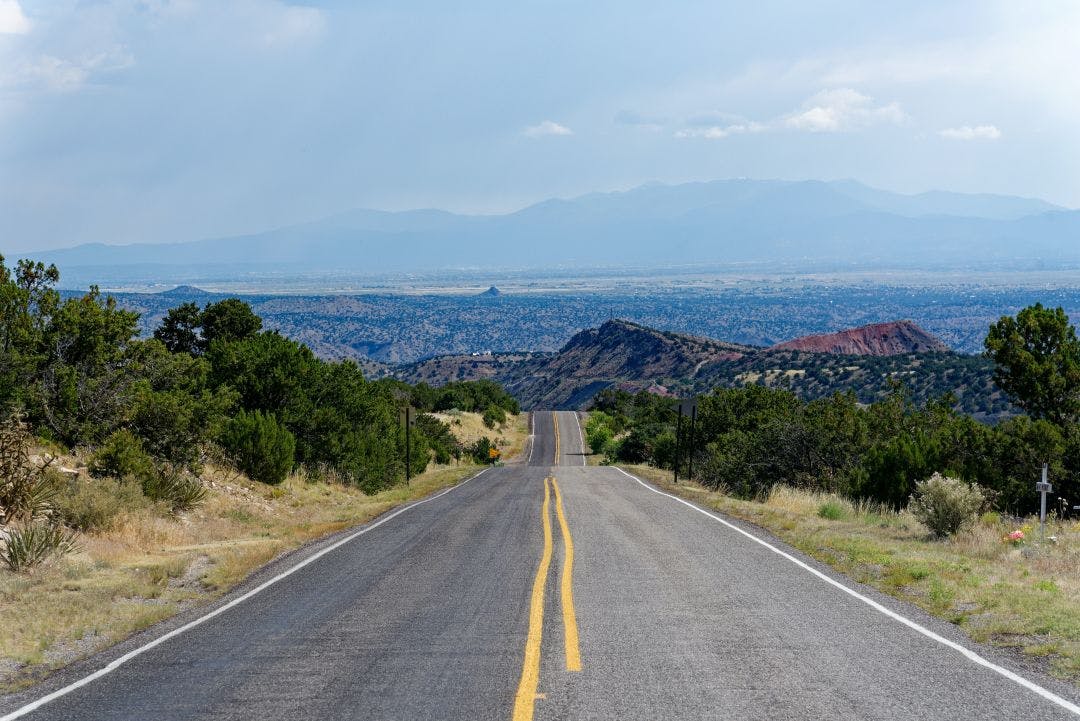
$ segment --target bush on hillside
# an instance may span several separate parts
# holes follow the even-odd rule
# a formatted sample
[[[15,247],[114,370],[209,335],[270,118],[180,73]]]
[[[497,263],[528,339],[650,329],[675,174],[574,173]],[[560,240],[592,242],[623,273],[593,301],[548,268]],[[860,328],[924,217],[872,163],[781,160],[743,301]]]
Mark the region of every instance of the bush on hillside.
[[[153,473],[153,460],[144,449],[142,441],[128,430],[122,429],[112,433],[92,455],[88,464],[91,475],[100,478],[110,477],[118,479],[135,478],[141,479]]]
[[[973,524],[986,502],[986,494],[977,484],[969,484],[959,479],[944,476],[935,472],[929,479],[917,483],[915,492],[911,497],[909,508],[915,517],[935,535],[939,537],[947,537]]]
[[[59,482],[59,489],[53,504],[57,515],[64,524],[79,531],[90,532],[110,529],[121,512],[145,506],[146,501],[138,482],[131,478],[120,479],[104,478],[89,480],[74,478]]]
[[[257,412],[242,412],[226,423],[221,436],[221,444],[236,467],[253,479],[272,485],[280,484],[293,468],[295,455],[295,439],[292,433],[278,422],[273,414]]]

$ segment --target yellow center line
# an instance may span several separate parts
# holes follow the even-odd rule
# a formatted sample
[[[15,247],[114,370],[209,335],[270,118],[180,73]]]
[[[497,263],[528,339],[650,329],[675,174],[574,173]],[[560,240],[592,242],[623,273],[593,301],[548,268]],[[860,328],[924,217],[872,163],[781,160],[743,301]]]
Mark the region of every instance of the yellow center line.
[[[560,437],[558,420],[556,412],[552,412],[555,441],[555,452],[553,465],[559,465],[560,455]]]
[[[561,493],[556,478],[551,479],[556,501],[556,511],[561,530],[565,548],[565,557],[562,570],[561,585],[561,602],[563,615],[566,670],[574,672],[581,670],[579,638],[573,599],[572,579],[574,555],[573,542],[563,508]]]
[[[544,592],[552,555],[552,533],[550,517],[550,485],[546,478],[542,510],[544,539],[544,548],[532,589],[528,633],[525,649],[525,655],[522,672],[515,698],[513,721],[532,721],[539,680],[541,642],[544,606]]]

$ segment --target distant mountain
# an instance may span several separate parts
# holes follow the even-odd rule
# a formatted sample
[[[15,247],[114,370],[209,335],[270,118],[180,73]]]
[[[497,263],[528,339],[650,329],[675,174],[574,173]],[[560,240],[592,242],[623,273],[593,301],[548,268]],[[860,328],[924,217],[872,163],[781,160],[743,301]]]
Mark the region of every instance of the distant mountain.
[[[946,352],[950,350],[946,344],[911,321],[906,320],[897,322],[879,323],[834,333],[805,336],[774,345],[771,350],[794,350],[820,353],[883,356],[931,352]]]
[[[168,279],[181,268],[221,267],[232,273],[265,271],[403,272],[453,268],[534,268],[585,264],[628,265],[767,262],[793,267],[821,264],[860,266],[968,267],[985,263],[1070,264],[1080,263],[1080,211],[1065,210],[1036,199],[936,192],[906,195],[874,189],[852,181],[723,180],[679,185],[650,184],[623,192],[590,194],[567,200],[548,200],[506,215],[464,216],[431,209],[400,212],[357,210],[313,222],[249,235],[181,243],[116,246],[93,244],[29,255],[68,268],[106,268],[113,279],[126,268]]]
[[[498,297],[502,295],[502,292],[495,286],[491,286],[485,291],[477,295],[481,297]]]

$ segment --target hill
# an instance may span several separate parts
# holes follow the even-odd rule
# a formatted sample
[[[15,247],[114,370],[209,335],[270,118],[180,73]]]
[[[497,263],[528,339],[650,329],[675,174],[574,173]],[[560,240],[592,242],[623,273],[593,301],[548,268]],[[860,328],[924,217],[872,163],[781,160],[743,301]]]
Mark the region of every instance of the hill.
[[[949,393],[954,396],[956,408],[984,420],[994,420],[1016,412],[993,382],[993,364],[986,358],[953,352],[910,322],[878,324],[833,335],[850,340],[839,348],[850,352],[810,351],[797,348],[763,348],[722,342],[703,337],[658,330],[623,320],[613,320],[574,335],[556,354],[498,354],[441,356],[390,370],[391,374],[411,383],[423,382],[437,386],[451,381],[489,378],[500,382],[527,408],[587,408],[598,391],[614,387],[631,392],[645,390],[664,395],[690,396],[721,387],[738,387],[755,384],[786,388],[807,401],[850,390],[865,404],[892,394],[896,382],[903,382],[916,402],[922,403]],[[888,354],[867,352],[882,349],[878,343],[894,350]]]
[[[1061,209],[1036,199],[937,192],[903,196],[852,182],[789,181],[740,179],[677,185],[649,184],[623,192],[595,193],[571,199],[552,199],[504,215],[472,216],[427,209],[395,213],[361,209],[317,221],[249,235],[181,243],[114,246],[99,243],[30,254],[33,258],[61,264],[69,272],[79,268],[108,269],[110,281],[118,284],[126,271],[144,277],[150,268],[163,281],[177,273],[199,276],[192,268],[214,268],[214,274],[271,272],[286,267],[292,272],[415,272],[435,269],[555,267],[561,264],[652,265],[753,262],[796,267],[970,267],[976,258],[979,264],[1043,263],[1066,268],[1080,262],[1080,212]]]
[[[908,319],[896,322],[879,323],[834,333],[805,336],[774,345],[771,350],[794,350],[821,353],[880,356],[930,352],[949,352],[949,346]]]

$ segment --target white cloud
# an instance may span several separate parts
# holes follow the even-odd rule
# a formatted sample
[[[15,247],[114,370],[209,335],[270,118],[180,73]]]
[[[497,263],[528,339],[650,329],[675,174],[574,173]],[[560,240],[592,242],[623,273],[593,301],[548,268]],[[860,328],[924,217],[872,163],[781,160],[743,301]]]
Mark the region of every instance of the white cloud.
[[[568,136],[574,133],[570,128],[550,120],[545,120],[538,124],[525,128],[522,132],[527,137],[562,136]]]
[[[68,59],[48,54],[42,54],[9,68],[7,72],[0,72],[0,87],[8,86],[21,87],[37,87],[56,92],[67,92],[79,89],[91,81],[94,76],[127,68],[134,64],[134,59],[128,51],[120,45],[100,52]]]
[[[992,125],[965,126],[943,129],[937,132],[941,137],[953,140],[969,141],[974,140],[996,140],[1000,138],[1002,134],[996,126]]]
[[[31,27],[30,23],[17,0],[0,0],[0,34],[25,34],[29,32]]]
[[[759,133],[769,129],[769,125],[753,121],[749,121],[722,125],[707,125],[685,128],[674,133],[674,137],[679,138],[723,139],[732,135]]]
[[[820,91],[804,103],[802,109],[764,122],[745,119],[736,115],[714,112],[695,115],[683,122],[684,127],[673,134],[677,138],[722,139],[734,135],[753,134],[786,130],[814,132],[840,132],[857,130],[875,125],[902,123],[908,118],[897,103],[876,104],[873,98],[849,88]]]
[[[787,116],[783,121],[784,126],[792,129],[813,132],[838,132],[857,129],[880,124],[901,124],[907,117],[896,102],[878,106],[871,97],[850,88],[842,88],[819,92],[805,103],[803,109]]]

